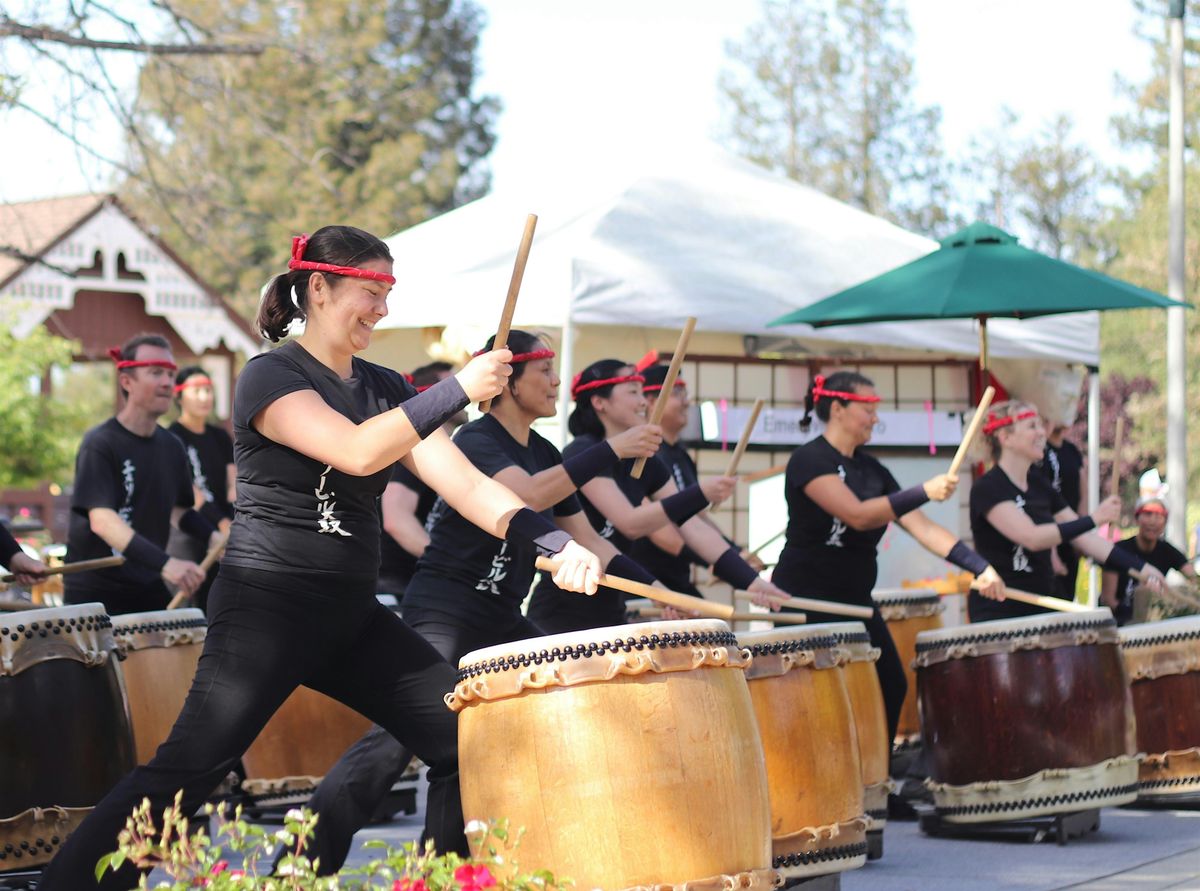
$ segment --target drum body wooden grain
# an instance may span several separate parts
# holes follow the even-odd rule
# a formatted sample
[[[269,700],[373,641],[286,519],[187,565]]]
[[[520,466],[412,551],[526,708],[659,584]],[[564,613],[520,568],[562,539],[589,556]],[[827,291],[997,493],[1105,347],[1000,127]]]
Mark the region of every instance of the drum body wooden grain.
[[[524,829],[518,854],[521,872],[543,869],[572,878],[580,888],[624,889],[643,886],[764,889],[772,886],[770,816],[762,748],[744,675],[749,659],[723,621],[698,620],[600,628],[516,642],[469,653],[460,662],[459,682],[446,701],[458,712],[462,800],[466,820],[508,818],[513,830]]]
[[[306,799],[315,789],[320,780],[348,748],[370,729],[371,722],[352,709],[316,691],[303,686],[297,688],[274,714],[242,757],[246,778],[242,787],[259,804]]]
[[[0,615],[0,872],[45,864],[87,813],[135,763],[133,738],[116,659],[111,624],[102,604],[97,603]]]
[[[771,807],[773,866],[788,880],[839,872],[863,866],[867,849],[861,765],[855,722],[842,668],[849,654],[819,625],[737,634],[738,644],[750,650],[753,662],[745,672],[764,750]]]
[[[207,625],[204,615],[199,609],[180,609],[118,615],[112,619],[113,634],[123,659],[121,666],[130,710],[138,763],[146,764],[168,735],[181,710],[192,681],[203,646]]]
[[[1128,679],[1120,652],[1116,624],[1107,608],[1085,612],[1048,614],[921,633],[916,640],[923,741],[926,748],[935,803],[944,819],[956,822],[987,822],[1124,804],[1137,798],[1136,744]]]
[[[916,654],[916,637],[921,632],[943,628],[942,612],[946,609],[940,597],[933,589],[909,589],[882,589],[872,592],[872,597],[886,623],[903,665],[908,687],[897,726],[896,745],[909,745],[919,742],[920,734],[916,673],[913,664]]]
[[[819,626],[832,636],[839,647],[845,650],[847,658],[842,668],[854,718],[861,763],[861,774],[864,787],[864,806],[868,831],[880,830],[887,824],[887,797],[892,787],[889,772],[891,742],[888,738],[886,712],[882,691],[875,665],[880,655],[879,649],[872,646],[865,626],[862,622],[825,623]]]
[[[1126,668],[1130,677],[1132,697],[1137,726],[1138,750],[1147,754],[1139,767],[1139,799],[1167,804],[1176,799],[1195,799],[1200,793],[1200,615],[1122,627],[1120,633]]]

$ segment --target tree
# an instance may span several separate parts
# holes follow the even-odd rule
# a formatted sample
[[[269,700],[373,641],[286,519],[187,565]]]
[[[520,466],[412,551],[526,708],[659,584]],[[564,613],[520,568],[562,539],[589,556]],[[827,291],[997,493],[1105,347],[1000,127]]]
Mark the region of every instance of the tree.
[[[941,111],[937,106],[917,107],[913,101],[912,34],[902,5],[895,0],[763,0],[763,19],[750,27],[741,43],[727,43],[726,52],[734,66],[721,73],[720,92],[728,117],[727,143],[738,153],[848,203],[927,233],[945,221],[948,195],[939,137]]]
[[[138,214],[180,251],[185,259],[245,313],[252,309],[267,278],[284,267],[291,235],[341,221],[387,236],[480,195],[490,184],[484,161],[494,142],[495,98],[472,96],[481,15],[467,0],[394,0],[368,4],[342,0],[307,5],[302,16],[285,0],[174,0],[189,22],[210,40],[274,38],[276,44],[257,57],[152,58],[143,69],[127,148],[134,174],[124,193]]]

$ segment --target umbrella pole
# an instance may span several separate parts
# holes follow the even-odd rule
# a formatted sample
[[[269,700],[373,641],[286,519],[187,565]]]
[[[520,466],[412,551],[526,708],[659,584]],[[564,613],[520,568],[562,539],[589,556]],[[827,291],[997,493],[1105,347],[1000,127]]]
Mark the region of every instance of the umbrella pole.
[[[979,347],[981,376],[980,385],[981,389],[985,389],[990,383],[990,373],[988,369],[989,363],[987,328],[987,316],[979,316]]]

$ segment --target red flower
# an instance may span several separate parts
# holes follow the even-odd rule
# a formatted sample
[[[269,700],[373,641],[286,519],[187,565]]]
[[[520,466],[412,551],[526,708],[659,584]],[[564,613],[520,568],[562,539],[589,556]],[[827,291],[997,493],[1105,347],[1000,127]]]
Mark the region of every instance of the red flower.
[[[428,891],[425,881],[421,878],[414,880],[407,877],[395,880],[392,887],[392,891]]]
[[[229,866],[228,861],[222,860],[218,860],[213,866],[210,871],[210,875],[216,875],[225,872]]]
[[[496,881],[488,869],[486,865],[479,865],[465,864],[455,869],[454,878],[461,886],[463,891],[481,891],[496,885]]]

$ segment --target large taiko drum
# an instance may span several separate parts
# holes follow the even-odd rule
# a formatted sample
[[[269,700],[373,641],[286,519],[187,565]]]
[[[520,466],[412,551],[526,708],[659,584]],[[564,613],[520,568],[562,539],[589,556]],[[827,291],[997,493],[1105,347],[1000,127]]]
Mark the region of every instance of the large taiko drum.
[[[147,763],[168,735],[181,710],[196,670],[207,628],[205,616],[198,608],[117,615],[112,620],[113,635],[123,659],[122,665],[139,765]]]
[[[92,604],[0,614],[0,872],[46,864],[64,840],[117,781],[135,766],[134,744],[116,659],[111,623],[102,604]]]
[[[767,889],[779,879],[771,864],[770,813],[763,753],[744,671],[751,661],[725,623],[713,620],[691,620],[600,628],[525,640],[475,651],[461,658],[458,684],[446,700],[459,714],[461,792],[465,819],[507,818],[514,829],[524,829],[517,860],[523,873],[543,868],[572,878],[580,888],[658,888]]]
[[[1139,767],[1139,798],[1164,804],[1183,798],[1191,800],[1200,795],[1200,616],[1189,616],[1120,628],[1121,644],[1130,681],[1137,728],[1138,750],[1147,754]]]
[[[1046,614],[926,632],[917,635],[917,668],[923,739],[930,771],[929,785],[941,818],[954,822],[988,822],[1114,806],[1135,800],[1137,793],[1136,742],[1128,678],[1122,660],[1116,623],[1107,608],[1083,612]]]
[[[348,748],[370,729],[371,723],[356,711],[310,688],[301,686],[296,689],[270,719],[241,758],[246,777],[242,787],[255,804],[263,807],[301,802],[311,796],[322,778]]]
[[[867,849],[861,766],[855,721],[842,667],[850,656],[821,625],[803,627],[737,634],[738,643],[749,650],[753,661],[745,672],[763,746],[770,793],[773,865],[788,880],[840,872],[864,865]]]
[[[882,691],[875,665],[880,656],[880,650],[872,646],[865,625],[860,622],[816,624],[832,637],[847,656],[842,668],[854,718],[861,763],[861,774],[864,787],[864,806],[868,832],[881,831],[886,824],[888,795],[892,788],[889,772],[891,742],[888,738],[886,712]]]
[[[917,703],[916,674],[913,665],[916,652],[916,639],[918,633],[942,628],[945,607],[936,591],[929,589],[878,589],[872,592],[872,597],[886,623],[903,665],[908,687],[898,722],[895,743],[900,746],[919,742],[920,726]]]

